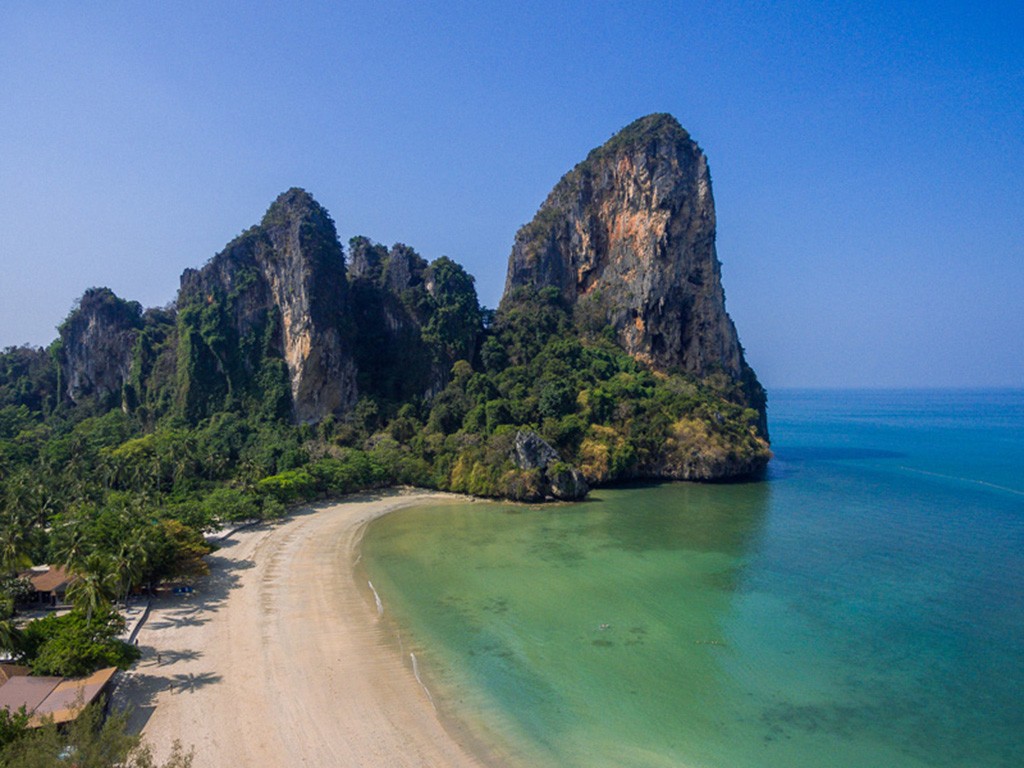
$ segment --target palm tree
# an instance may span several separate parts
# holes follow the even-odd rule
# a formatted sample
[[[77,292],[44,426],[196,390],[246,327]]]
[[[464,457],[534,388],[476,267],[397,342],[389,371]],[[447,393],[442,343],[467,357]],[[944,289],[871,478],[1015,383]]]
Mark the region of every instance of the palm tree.
[[[0,574],[9,575],[15,574],[20,570],[31,565],[31,560],[26,551],[27,537],[30,527],[23,515],[12,511],[4,514],[0,522]]]
[[[17,628],[13,618],[15,602],[14,598],[4,594],[0,599],[0,636],[0,653],[6,653],[12,656],[16,655],[20,648],[21,640],[21,633]]]
[[[87,621],[91,621],[94,612],[113,603],[117,596],[117,576],[107,558],[99,554],[89,554],[73,571],[76,578],[68,586],[67,597],[78,610],[85,609]]]
[[[59,499],[54,489],[55,484],[52,478],[46,475],[45,470],[33,474],[32,488],[34,507],[32,520],[36,527],[45,528],[53,514],[59,506]]]
[[[131,589],[139,580],[144,573],[149,560],[150,538],[148,526],[139,526],[131,531],[130,535],[122,542],[113,560],[113,570],[119,586],[119,595],[123,595],[126,604]]]
[[[16,655],[20,649],[21,635],[13,619],[8,618],[0,621],[0,651],[5,652],[12,656]]]
[[[75,571],[81,567],[88,552],[92,549],[88,535],[88,522],[85,511],[80,510],[70,510],[54,530],[54,552],[58,561],[69,571]]]

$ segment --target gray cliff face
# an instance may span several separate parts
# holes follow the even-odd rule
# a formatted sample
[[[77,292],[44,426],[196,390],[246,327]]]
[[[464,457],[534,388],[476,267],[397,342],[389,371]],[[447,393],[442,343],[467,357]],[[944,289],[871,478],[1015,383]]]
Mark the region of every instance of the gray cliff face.
[[[578,500],[584,498],[589,491],[589,485],[579,469],[563,463],[559,454],[553,447],[533,431],[520,431],[516,434],[510,457],[519,470],[535,470],[540,472],[540,482],[534,495],[525,495],[523,501],[540,501],[547,497],[563,500]]]
[[[182,276],[178,307],[211,300],[214,295],[230,297],[225,303],[229,325],[236,339],[245,339],[269,323],[270,351],[282,356],[287,366],[295,420],[304,424],[318,421],[331,414],[349,411],[356,401],[356,370],[346,332],[347,293],[344,260],[333,222],[325,210],[305,191],[294,188],[276,198],[260,224],[237,238],[200,270],[187,270]],[[226,376],[230,366],[226,358],[222,365]],[[251,364],[253,358],[243,358],[243,364]],[[226,350],[225,358],[238,350]]]
[[[509,261],[503,304],[517,288],[555,286],[578,313],[597,325],[611,324],[624,351],[660,370],[681,370],[702,378],[721,370],[747,387],[750,404],[763,412],[763,391],[745,362],[736,330],[726,310],[715,243],[716,222],[709,170],[704,153],[672,116],[655,114],[640,119],[618,133],[559,181],[532,221],[518,232]]]
[[[102,402],[120,405],[123,387],[130,374],[134,347],[142,321],[142,310],[140,304],[122,300],[107,288],[92,288],[84,294],[75,308],[60,328],[61,342],[59,360],[65,395],[73,402],[80,403],[89,398],[95,398]]]
[[[201,269],[186,269],[182,275],[178,302],[179,306],[192,299],[207,301],[217,293],[235,297],[228,307],[230,314],[229,322],[240,339],[258,330],[266,320],[267,310],[273,306],[272,297],[267,282],[260,278],[261,268],[255,254],[270,247],[265,235],[257,229],[253,229],[231,242],[228,246]],[[251,359],[243,358],[243,364],[251,374]],[[282,352],[279,342],[276,346]]]

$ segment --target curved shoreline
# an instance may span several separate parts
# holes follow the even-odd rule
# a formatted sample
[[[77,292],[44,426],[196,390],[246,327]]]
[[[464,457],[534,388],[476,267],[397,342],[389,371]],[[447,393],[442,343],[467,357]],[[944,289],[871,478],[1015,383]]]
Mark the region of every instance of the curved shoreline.
[[[138,637],[143,658],[120,686],[117,702],[135,707],[134,723],[162,760],[176,738],[195,749],[195,768],[235,765],[287,766],[453,766],[457,768],[482,768],[486,763],[454,732],[446,730],[410,665],[390,648],[368,585],[356,577],[360,539],[370,521],[397,509],[465,497],[417,490],[396,490],[303,508],[282,522],[236,532],[221,542],[221,549],[210,557],[211,575],[198,584],[194,594],[160,599]]]

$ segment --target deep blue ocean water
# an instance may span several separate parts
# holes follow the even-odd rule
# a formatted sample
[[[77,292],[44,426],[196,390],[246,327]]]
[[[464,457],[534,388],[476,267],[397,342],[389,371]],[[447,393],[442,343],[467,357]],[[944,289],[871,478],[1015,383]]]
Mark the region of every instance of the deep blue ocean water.
[[[372,524],[363,543],[364,562],[405,654],[413,653],[442,714],[479,743],[496,745],[524,766],[859,766],[1024,766],[1024,391],[784,391],[772,393],[769,415],[775,459],[764,482],[726,485],[669,484],[595,491],[588,503],[540,507],[471,503],[399,511]]]

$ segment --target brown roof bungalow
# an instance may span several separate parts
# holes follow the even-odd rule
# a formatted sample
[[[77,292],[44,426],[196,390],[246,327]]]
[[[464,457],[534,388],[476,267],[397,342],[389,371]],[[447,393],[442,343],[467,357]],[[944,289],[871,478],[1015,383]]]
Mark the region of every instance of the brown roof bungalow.
[[[85,706],[91,703],[107,690],[117,670],[113,667],[100,670],[87,677],[81,678],[37,677],[29,676],[27,668],[4,664],[2,675],[6,678],[0,686],[0,707],[14,713],[24,707],[30,718],[29,727],[37,727],[50,720],[58,724],[74,720]]]
[[[19,576],[29,580],[35,592],[34,598],[35,602],[51,603],[55,604],[63,601],[68,586],[75,577],[59,566],[42,565],[33,567],[29,570],[22,572]]]

